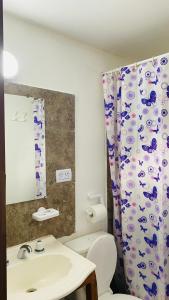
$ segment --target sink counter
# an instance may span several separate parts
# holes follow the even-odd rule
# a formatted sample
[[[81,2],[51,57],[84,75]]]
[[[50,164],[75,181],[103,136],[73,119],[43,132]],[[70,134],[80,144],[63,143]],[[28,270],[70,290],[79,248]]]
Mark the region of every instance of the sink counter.
[[[18,259],[17,255],[20,245],[15,246],[7,249],[7,255],[9,262],[7,269],[7,288],[8,300],[56,300],[64,297],[77,289],[94,270],[96,266],[91,262],[62,244],[52,236],[43,237],[43,241],[45,246],[45,252],[41,253],[41,254],[33,252],[25,259]],[[27,243],[34,249],[35,241]]]

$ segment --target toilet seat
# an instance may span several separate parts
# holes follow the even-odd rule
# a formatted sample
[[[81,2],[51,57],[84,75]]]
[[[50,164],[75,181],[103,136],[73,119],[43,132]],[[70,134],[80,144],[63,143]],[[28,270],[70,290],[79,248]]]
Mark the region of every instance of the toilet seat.
[[[136,297],[131,295],[121,294],[114,294],[110,292],[109,292],[102,294],[99,298],[99,300],[138,300],[140,299]]]

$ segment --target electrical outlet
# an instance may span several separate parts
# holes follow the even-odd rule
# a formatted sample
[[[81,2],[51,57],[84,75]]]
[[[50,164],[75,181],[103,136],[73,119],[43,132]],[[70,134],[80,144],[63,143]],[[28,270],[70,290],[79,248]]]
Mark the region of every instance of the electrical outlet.
[[[62,182],[71,181],[72,179],[72,173],[71,169],[62,169],[60,170],[56,170],[56,182],[58,183]]]

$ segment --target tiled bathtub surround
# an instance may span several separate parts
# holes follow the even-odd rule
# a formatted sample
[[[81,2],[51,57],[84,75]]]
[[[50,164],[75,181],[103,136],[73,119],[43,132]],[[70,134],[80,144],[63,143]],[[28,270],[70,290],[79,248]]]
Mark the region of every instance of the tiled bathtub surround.
[[[74,97],[73,95],[22,85],[9,83],[5,87],[5,93],[45,99],[45,122],[46,144],[46,178],[47,182],[46,186],[47,192],[47,198],[12,204],[6,206],[7,228],[7,246],[10,246],[34,239],[44,235],[51,234],[57,237],[65,235],[69,235],[74,232],[75,222],[75,115],[74,117],[75,109]],[[31,215],[35,211],[42,206],[47,208],[52,207],[58,209],[61,213],[59,217],[39,223],[40,222],[33,221]],[[55,170],[63,168],[71,168],[73,177],[71,182],[59,183],[57,184],[55,180]]]

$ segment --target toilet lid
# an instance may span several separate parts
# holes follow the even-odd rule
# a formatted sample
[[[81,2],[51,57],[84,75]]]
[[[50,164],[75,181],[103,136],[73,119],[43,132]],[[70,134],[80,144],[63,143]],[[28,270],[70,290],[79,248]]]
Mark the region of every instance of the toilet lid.
[[[114,237],[108,233],[97,238],[93,243],[89,249],[87,256],[87,258],[91,261],[96,264],[96,276],[97,280],[98,292],[99,295],[104,293],[108,291],[110,286],[110,283],[113,277],[115,271],[117,258],[117,252]]]
[[[111,298],[111,300],[140,300],[140,298],[130,295],[122,294],[114,294]]]
[[[123,294],[118,294],[106,293],[102,295],[99,297],[99,300],[139,300],[139,298],[135,297],[135,296]]]

